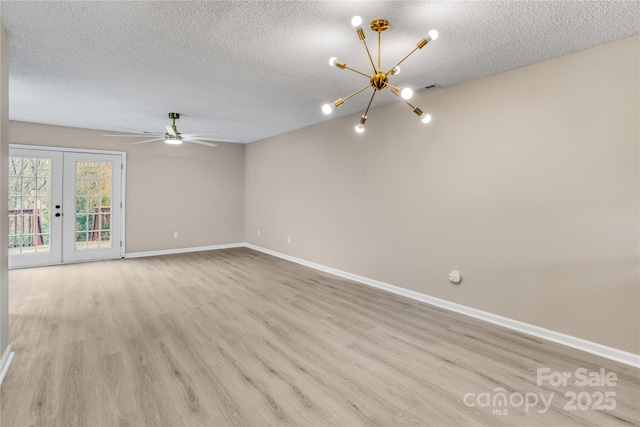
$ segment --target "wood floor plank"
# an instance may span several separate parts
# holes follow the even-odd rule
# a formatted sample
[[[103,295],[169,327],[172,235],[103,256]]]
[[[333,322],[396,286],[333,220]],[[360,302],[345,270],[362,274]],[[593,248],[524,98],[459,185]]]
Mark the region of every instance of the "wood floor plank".
[[[242,248],[20,270],[10,272],[10,338],[17,355],[0,389],[0,426],[7,426],[349,426],[588,426],[640,426],[640,370],[457,314]],[[616,386],[536,385],[536,369],[545,368],[561,373],[583,368],[590,372],[613,371],[618,379]],[[582,399],[607,391],[615,393],[615,410],[567,409],[567,393],[590,393]],[[543,405],[479,405],[477,398],[504,390],[505,395],[542,396],[551,400],[545,411]]]

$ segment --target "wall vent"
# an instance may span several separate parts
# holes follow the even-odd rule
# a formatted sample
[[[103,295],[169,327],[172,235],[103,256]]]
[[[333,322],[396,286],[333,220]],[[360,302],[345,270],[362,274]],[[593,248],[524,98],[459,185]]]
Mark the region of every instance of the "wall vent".
[[[414,90],[414,92],[419,93],[433,92],[442,88],[442,86],[436,83],[432,83]]]

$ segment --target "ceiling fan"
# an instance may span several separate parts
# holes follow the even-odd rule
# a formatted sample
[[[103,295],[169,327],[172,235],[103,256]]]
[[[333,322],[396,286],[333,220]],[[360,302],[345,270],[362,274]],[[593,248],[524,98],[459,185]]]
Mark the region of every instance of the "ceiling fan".
[[[165,143],[173,145],[179,145],[183,142],[188,142],[211,147],[216,147],[217,144],[196,139],[196,137],[206,136],[203,134],[183,134],[178,131],[176,126],[175,121],[180,118],[180,114],[175,112],[170,112],[168,116],[172,121],[172,125],[165,125],[166,132],[149,132],[132,129],[126,129],[135,132],[135,134],[120,135],[106,134],[102,136],[109,137],[134,137],[138,138],[143,137],[150,137],[152,138],[142,141],[137,141],[132,144],[141,144],[149,142],[164,140]],[[237,142],[233,140],[224,140],[216,138],[216,141],[225,142]]]

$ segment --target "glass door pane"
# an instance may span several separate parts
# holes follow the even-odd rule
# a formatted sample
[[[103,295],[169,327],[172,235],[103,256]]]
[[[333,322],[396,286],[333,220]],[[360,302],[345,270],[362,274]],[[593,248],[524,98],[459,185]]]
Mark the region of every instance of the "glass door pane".
[[[62,170],[62,154],[48,151],[11,149],[9,158],[8,219],[9,249],[9,264],[11,268],[60,263],[61,253],[60,245],[61,221],[60,215]]]
[[[112,198],[112,177],[113,161],[81,161],[76,163],[75,210],[75,250],[93,250],[103,248],[113,248],[111,224]]]

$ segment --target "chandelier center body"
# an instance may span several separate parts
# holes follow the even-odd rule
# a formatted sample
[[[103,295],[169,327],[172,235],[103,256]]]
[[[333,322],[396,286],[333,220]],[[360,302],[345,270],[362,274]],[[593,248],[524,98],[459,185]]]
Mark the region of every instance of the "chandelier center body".
[[[387,86],[388,80],[386,73],[379,71],[378,71],[371,77],[370,82],[373,87],[377,90],[381,90]]]
[[[389,27],[389,23],[387,20],[383,19],[377,19],[373,21],[372,20],[370,29],[376,32],[382,32],[388,29]]]

